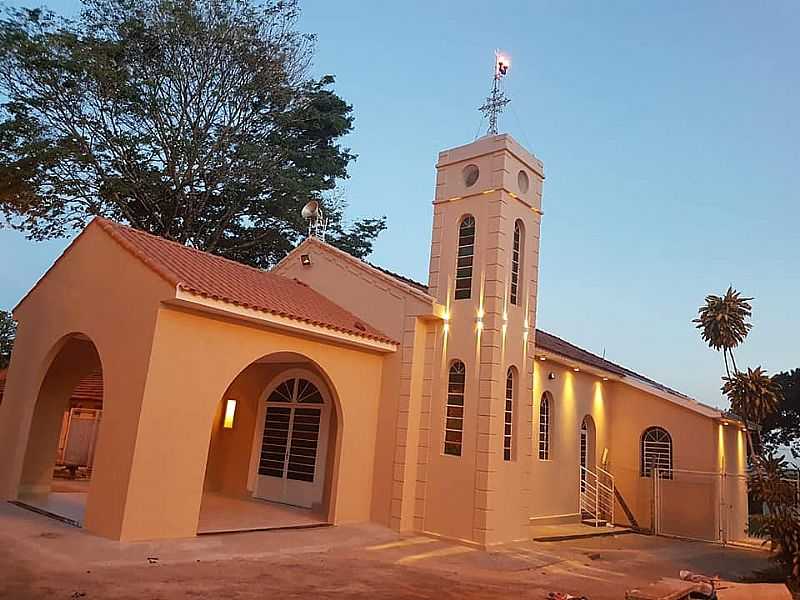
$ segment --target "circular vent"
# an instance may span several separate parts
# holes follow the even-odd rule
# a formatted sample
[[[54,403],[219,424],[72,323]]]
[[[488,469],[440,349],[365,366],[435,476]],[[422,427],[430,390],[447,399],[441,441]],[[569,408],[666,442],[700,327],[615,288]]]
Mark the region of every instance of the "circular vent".
[[[520,170],[518,174],[518,188],[523,194],[527,192],[529,188],[529,178],[527,174],[524,170]]]
[[[470,164],[465,167],[462,172],[463,181],[466,187],[470,187],[474,185],[477,181],[479,177],[479,170],[477,166],[473,164]]]

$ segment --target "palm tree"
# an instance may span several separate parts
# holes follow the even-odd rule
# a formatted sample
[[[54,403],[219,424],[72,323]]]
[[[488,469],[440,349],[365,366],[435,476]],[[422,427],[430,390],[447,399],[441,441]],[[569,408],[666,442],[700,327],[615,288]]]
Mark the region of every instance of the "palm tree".
[[[753,369],[748,368],[746,372],[737,371],[733,374],[723,378],[722,392],[727,396],[731,404],[731,410],[744,419],[750,447],[756,451],[751,434],[751,429],[757,429],[766,418],[776,412],[782,396],[782,387],[760,367]]]
[[[727,374],[732,376],[728,359],[730,359],[734,372],[738,371],[733,354],[733,349],[743,342],[752,327],[748,320],[753,312],[749,302],[754,298],[743,298],[739,292],[729,287],[724,296],[708,295],[705,300],[705,305],[701,306],[698,312],[699,316],[692,321],[701,332],[702,339],[714,350],[722,350]]]

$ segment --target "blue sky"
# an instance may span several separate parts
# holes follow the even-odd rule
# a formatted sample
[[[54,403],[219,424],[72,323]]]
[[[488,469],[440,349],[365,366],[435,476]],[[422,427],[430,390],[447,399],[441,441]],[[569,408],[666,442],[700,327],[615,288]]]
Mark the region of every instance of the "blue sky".
[[[476,110],[489,88],[494,48],[506,49],[513,61],[506,88],[513,101],[500,126],[544,161],[546,172],[542,229],[538,326],[708,402],[720,405],[721,358],[703,345],[690,322],[707,292],[721,293],[731,284],[754,297],[754,329],[738,356],[740,365],[762,365],[771,372],[800,367],[800,321],[795,312],[800,294],[800,123],[798,119],[800,35],[800,4],[775,0],[759,5],[749,2],[445,2],[441,1],[381,3],[314,0],[305,2],[301,28],[319,35],[314,72],[337,75],[336,91],[354,105],[356,129],[346,142],[359,157],[343,185],[352,217],[386,214],[389,228],[378,241],[372,261],[423,281],[427,278],[435,160],[439,150],[473,141],[481,118]],[[34,243],[13,232],[0,230],[0,308],[11,308],[64,248],[66,241]],[[44,3],[62,12],[74,11],[74,3],[63,0]]]

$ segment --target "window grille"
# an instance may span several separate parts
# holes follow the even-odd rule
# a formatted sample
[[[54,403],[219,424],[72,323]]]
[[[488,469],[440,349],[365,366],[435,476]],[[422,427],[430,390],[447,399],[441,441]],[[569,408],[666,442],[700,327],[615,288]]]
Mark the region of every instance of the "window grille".
[[[464,410],[464,403],[466,372],[463,362],[457,360],[452,363],[449,371],[445,426],[444,453],[455,456],[462,456]]]
[[[513,436],[514,389],[515,385],[514,376],[514,370],[512,366],[507,372],[504,419],[504,460],[509,462],[512,458]]]
[[[523,242],[522,229],[522,225],[521,221],[517,220],[514,227],[512,261],[510,293],[510,303],[513,305],[518,305],[519,297],[519,284],[522,260],[522,248]]]
[[[672,479],[673,458],[672,455],[672,442],[670,434],[662,428],[658,427],[651,427],[646,430],[641,439],[641,477],[651,477],[654,469],[658,468],[660,477],[666,479]]]
[[[546,393],[541,397],[539,419],[539,460],[549,460],[550,456],[550,408],[551,410],[549,395]]]
[[[463,218],[459,228],[459,234],[457,260],[455,284],[455,299],[469,299],[471,296],[473,265],[475,244],[475,220],[470,214]]]

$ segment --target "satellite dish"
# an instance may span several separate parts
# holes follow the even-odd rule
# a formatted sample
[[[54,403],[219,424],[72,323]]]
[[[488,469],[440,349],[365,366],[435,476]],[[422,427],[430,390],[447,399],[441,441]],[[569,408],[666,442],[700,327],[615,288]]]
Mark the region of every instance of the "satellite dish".
[[[301,213],[303,218],[307,220],[315,220],[321,217],[321,210],[318,201],[309,201],[303,208]]]
[[[318,201],[309,201],[303,208],[301,212],[303,218],[308,221],[309,227],[309,236],[316,237],[325,242],[325,237],[327,222],[323,217],[322,210]]]

